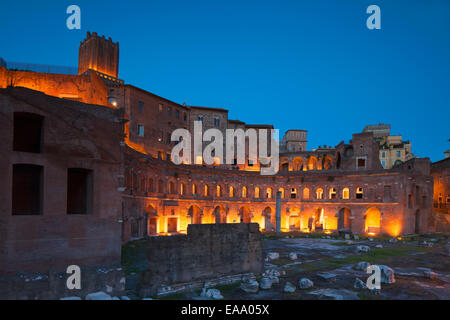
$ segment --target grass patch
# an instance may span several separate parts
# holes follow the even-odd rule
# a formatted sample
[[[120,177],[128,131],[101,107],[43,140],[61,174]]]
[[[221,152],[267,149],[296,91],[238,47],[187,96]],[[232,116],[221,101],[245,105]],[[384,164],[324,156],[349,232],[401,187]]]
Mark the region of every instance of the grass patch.
[[[280,259],[272,260],[271,259],[270,263],[275,265],[277,266],[281,266],[295,262],[291,260],[286,258],[278,258]]]
[[[162,296],[159,297],[158,300],[184,300],[186,299],[183,293],[172,293],[174,294],[170,294]]]
[[[424,252],[431,252],[432,248],[412,246],[401,246],[403,247],[389,248],[379,248],[373,249],[366,253],[362,254],[357,254],[342,258],[330,258],[319,261],[298,265],[298,269],[299,268],[305,271],[318,271],[326,269],[335,269],[347,264],[355,264],[361,261],[365,261],[374,264],[378,264],[389,261],[397,257],[407,256],[411,252],[417,251]]]
[[[237,282],[229,284],[221,285],[219,285],[213,288],[220,290],[221,292],[225,292],[233,290],[239,288],[240,284],[240,283],[238,280]]]

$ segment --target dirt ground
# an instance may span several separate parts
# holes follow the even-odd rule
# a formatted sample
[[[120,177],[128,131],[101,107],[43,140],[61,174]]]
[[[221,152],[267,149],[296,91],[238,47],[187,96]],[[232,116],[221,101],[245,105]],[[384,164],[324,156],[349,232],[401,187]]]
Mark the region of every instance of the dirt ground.
[[[266,259],[265,270],[274,270],[280,274],[278,284],[274,283],[270,289],[260,289],[258,293],[247,293],[242,290],[239,283],[217,287],[225,299],[238,300],[247,299],[285,299],[304,300],[327,299],[348,300],[371,299],[409,299],[446,300],[450,299],[450,243],[448,234],[432,234],[424,236],[414,236],[399,238],[359,238],[348,240],[338,236],[319,234],[303,234],[289,233],[279,237],[269,234],[263,236],[264,251],[266,255],[270,252],[277,252],[280,257],[274,260]],[[365,283],[369,275],[363,271],[358,271],[354,269],[355,264],[363,261],[378,265],[385,265],[393,269],[395,273],[395,283],[389,284],[381,284],[381,289],[376,295],[367,289],[354,289],[355,278],[359,278]],[[198,299],[199,292],[187,292],[171,296],[164,299]],[[307,289],[299,289],[298,282],[302,278],[307,278],[314,282],[314,287]],[[287,281],[296,286],[296,291],[292,293],[285,293],[283,289]],[[331,274],[334,281],[325,280],[318,275],[322,273]],[[369,252],[358,252],[357,247],[362,245],[370,248]],[[298,259],[294,260],[289,259],[289,253],[296,253]],[[427,274],[428,270],[434,272],[432,280]],[[262,274],[254,275],[258,281],[262,278]]]

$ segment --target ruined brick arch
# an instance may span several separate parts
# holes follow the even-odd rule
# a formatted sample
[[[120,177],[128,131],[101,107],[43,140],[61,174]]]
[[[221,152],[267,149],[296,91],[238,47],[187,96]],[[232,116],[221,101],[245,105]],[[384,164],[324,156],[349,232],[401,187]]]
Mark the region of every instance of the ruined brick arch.
[[[373,234],[375,235],[380,233],[381,229],[381,212],[379,208],[377,207],[371,207],[366,210],[366,211],[363,216],[364,216],[365,220],[364,232],[369,234]]]
[[[190,223],[193,224],[201,224],[202,222],[202,210],[196,205],[191,205],[188,209],[188,216],[189,216],[191,220]]]
[[[213,223],[225,223],[227,222],[226,215],[227,214],[226,209],[225,207],[221,205],[217,205],[214,209],[212,214],[214,219]]]
[[[285,171],[289,171],[291,166],[290,167],[290,162],[288,158],[286,157],[281,157],[279,160],[279,171],[281,172]]]
[[[251,221],[252,216],[251,209],[247,206],[242,206],[239,210],[239,212],[240,222],[245,223],[250,223]]]
[[[293,171],[302,171],[306,168],[304,166],[305,162],[303,158],[301,157],[295,157],[293,160]]]
[[[343,208],[340,208],[335,216],[337,219],[337,228],[339,231],[344,230],[351,230],[352,228],[352,212],[350,208],[346,207],[341,207]]]
[[[313,218],[310,218],[312,225],[312,229],[309,230],[319,231],[323,231],[326,227],[325,222],[325,209],[322,207],[316,207],[314,210],[314,214]]]
[[[275,210],[268,206],[264,208],[261,214],[264,224],[263,229],[269,231],[274,231],[275,229],[275,213],[274,215]]]
[[[289,208],[288,222],[288,226],[290,231],[299,231],[302,229],[301,218],[301,212],[299,207],[293,206],[295,207]]]
[[[332,157],[327,155],[323,157],[323,170],[329,170],[333,168],[333,159]]]
[[[318,170],[318,161],[317,157],[313,156],[309,156],[307,162],[308,171],[309,170]]]

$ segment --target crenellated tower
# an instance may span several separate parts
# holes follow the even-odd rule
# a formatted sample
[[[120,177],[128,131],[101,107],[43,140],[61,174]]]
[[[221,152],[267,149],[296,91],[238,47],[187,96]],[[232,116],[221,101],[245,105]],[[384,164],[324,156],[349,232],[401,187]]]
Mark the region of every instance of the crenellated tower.
[[[96,32],[91,33],[87,31],[87,36],[85,40],[80,43],[79,52],[79,60],[78,73],[82,74],[90,69],[114,78],[118,78],[119,66],[119,43],[114,43],[111,38],[106,39],[104,36],[99,37]]]

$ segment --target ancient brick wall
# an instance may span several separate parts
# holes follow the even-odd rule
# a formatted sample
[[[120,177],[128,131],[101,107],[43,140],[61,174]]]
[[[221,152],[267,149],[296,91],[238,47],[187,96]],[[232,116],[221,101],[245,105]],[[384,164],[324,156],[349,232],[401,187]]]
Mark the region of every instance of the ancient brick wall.
[[[24,88],[0,89],[0,133],[3,140],[0,146],[0,220],[0,274],[23,271],[36,272],[46,272],[50,269],[59,271],[66,269],[68,265],[93,266],[119,264],[121,250],[120,231],[121,206],[120,194],[118,190],[121,173],[121,144],[123,133],[119,110],[60,99]],[[15,149],[14,145],[16,128],[14,124],[15,115],[23,113],[42,118],[41,136],[40,140],[41,148],[40,152],[26,152]],[[86,200],[86,210],[82,212],[69,212],[68,197],[76,192],[69,192],[68,179],[70,169],[86,172],[86,197],[76,198]],[[24,167],[39,168],[40,178],[33,179],[34,183],[25,183],[22,188],[25,193],[16,193],[15,182],[21,183],[19,178],[15,179],[16,168]],[[16,202],[30,202],[33,210],[18,213],[13,210]],[[27,200],[39,194],[39,205]],[[34,132],[22,136],[31,142],[34,138]],[[20,196],[24,201],[14,201],[15,194]],[[33,184],[39,191],[27,191]]]
[[[156,237],[148,239],[148,248],[146,249],[147,269],[142,275],[141,290],[155,290],[162,284],[173,284],[217,277],[224,275],[249,272],[259,273],[263,270],[263,257],[261,235],[257,224],[217,224],[189,225],[188,234],[169,237]]]

